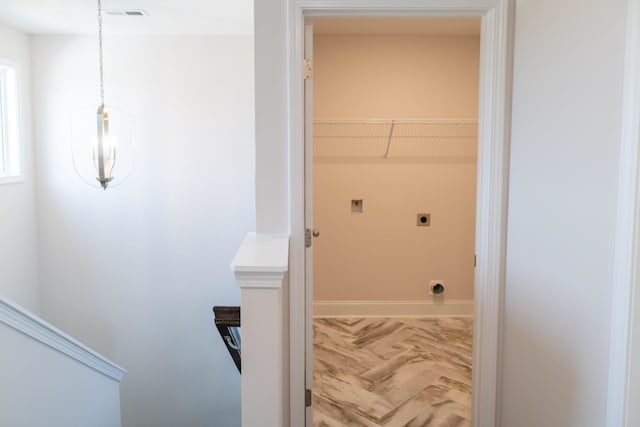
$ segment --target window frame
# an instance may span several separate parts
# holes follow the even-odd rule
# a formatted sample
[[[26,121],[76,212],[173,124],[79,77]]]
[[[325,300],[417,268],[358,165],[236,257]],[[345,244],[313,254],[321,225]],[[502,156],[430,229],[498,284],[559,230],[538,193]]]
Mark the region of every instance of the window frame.
[[[0,58],[0,185],[13,183],[24,182],[23,167],[23,154],[21,138],[20,119],[21,114],[20,101],[20,67],[18,63],[6,59]]]

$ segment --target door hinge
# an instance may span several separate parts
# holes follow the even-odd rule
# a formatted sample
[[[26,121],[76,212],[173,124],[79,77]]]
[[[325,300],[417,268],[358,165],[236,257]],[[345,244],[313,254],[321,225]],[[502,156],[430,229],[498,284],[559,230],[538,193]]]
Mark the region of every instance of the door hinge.
[[[477,265],[477,255],[474,254],[474,267],[478,266]]]
[[[309,407],[312,406],[312,392],[310,389],[306,389],[305,392],[305,407]]]
[[[312,78],[312,63],[311,59],[304,58],[304,80],[307,80]]]
[[[312,230],[307,228],[305,231],[305,244],[307,248],[312,246],[312,239],[313,235],[312,234]]]

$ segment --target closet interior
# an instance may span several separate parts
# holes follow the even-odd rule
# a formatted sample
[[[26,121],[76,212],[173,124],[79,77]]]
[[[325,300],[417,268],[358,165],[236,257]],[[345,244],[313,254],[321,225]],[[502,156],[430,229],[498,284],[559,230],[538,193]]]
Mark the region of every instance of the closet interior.
[[[313,282],[314,426],[383,425],[411,426],[470,425],[471,366],[478,120],[479,18],[314,18],[313,68],[312,169],[306,172],[312,183],[312,217],[317,236],[313,241]]]

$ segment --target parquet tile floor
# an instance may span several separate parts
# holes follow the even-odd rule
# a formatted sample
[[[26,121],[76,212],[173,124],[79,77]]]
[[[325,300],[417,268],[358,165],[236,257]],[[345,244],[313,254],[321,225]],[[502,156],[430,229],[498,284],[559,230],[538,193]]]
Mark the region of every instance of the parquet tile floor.
[[[473,321],[469,318],[323,318],[314,320],[313,427],[380,427],[457,427],[470,426],[471,386],[472,359],[471,354]]]

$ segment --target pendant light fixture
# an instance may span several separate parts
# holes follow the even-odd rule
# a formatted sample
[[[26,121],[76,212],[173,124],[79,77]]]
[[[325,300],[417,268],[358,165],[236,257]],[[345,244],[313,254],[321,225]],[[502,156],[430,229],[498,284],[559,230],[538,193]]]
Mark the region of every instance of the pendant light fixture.
[[[93,152],[93,162],[97,165],[98,175],[97,179],[104,190],[106,190],[109,184],[113,179],[112,175],[116,160],[116,141],[111,138],[109,134],[109,115],[104,106],[104,83],[103,60],[103,42],[102,19],[102,1],[98,0],[98,29],[99,51],[100,100],[102,101],[97,110],[97,137],[96,146]]]
[[[102,0],[98,0],[98,30],[100,102],[96,111],[95,107],[76,110],[71,115],[72,156],[75,169],[80,178],[88,184],[105,190],[123,182],[132,173],[135,157],[135,122],[133,116],[119,109],[105,105],[104,83]],[[92,111],[93,120],[89,120],[89,111]]]

